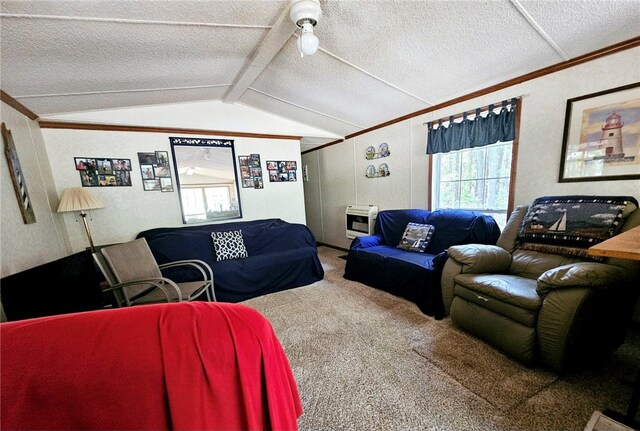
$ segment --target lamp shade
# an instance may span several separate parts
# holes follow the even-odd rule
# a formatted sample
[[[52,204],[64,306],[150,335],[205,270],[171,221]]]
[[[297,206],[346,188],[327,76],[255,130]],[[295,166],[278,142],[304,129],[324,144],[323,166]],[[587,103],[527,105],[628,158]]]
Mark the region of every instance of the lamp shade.
[[[83,211],[93,209],[104,208],[104,205],[86,188],[78,187],[76,188],[67,188],[62,195],[57,212]]]

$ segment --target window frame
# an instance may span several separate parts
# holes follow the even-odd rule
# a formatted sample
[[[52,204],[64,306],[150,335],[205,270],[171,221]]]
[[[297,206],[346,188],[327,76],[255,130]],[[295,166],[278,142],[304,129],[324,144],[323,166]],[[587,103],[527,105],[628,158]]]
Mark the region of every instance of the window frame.
[[[517,169],[517,158],[519,143],[519,132],[521,116],[522,104],[520,99],[519,107],[516,111],[515,128],[515,135],[512,144],[511,164],[510,168],[509,191],[506,215],[507,222],[514,208],[515,194],[515,188]],[[434,175],[434,167],[433,154],[428,154],[428,170],[427,205],[427,209],[431,211],[433,210],[433,197]],[[484,210],[483,212],[490,214],[492,210]],[[498,213],[502,211],[494,211]]]

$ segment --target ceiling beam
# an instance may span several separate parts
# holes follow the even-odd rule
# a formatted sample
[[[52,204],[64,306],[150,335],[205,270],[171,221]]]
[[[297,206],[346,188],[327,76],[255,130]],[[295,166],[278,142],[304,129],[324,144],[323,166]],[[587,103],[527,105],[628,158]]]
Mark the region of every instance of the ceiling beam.
[[[520,0],[511,0],[511,2],[518,11],[538,34],[551,46],[562,59],[564,61],[568,61],[570,58],[559,46],[544,30],[541,25],[537,23],[531,15],[519,1]]]
[[[297,27],[289,18],[290,3],[288,1],[287,6],[282,12],[271,29],[262,41],[247,64],[239,74],[234,84],[226,94],[223,99],[224,102],[233,103],[237,102],[244,93],[271,61],[295,32]]]

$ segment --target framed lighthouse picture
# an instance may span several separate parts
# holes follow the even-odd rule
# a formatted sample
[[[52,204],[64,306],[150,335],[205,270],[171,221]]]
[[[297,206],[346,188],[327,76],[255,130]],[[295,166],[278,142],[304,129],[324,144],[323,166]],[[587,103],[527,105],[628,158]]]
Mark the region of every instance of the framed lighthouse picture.
[[[559,182],[640,179],[640,82],[575,98],[567,100],[561,162],[560,166]]]

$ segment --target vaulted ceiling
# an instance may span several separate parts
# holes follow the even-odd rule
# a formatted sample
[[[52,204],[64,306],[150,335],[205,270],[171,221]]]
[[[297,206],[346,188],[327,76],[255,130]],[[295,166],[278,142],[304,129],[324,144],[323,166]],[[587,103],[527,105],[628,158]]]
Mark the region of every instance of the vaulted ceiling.
[[[447,1],[425,0],[320,0],[323,16],[314,31],[321,41],[318,53],[301,58],[296,46],[298,33],[288,17],[289,0],[121,1],[8,1],[0,1],[0,84],[3,90],[39,116],[113,108],[207,100],[218,100],[243,104],[328,131],[337,136],[345,136],[389,120],[504,81],[639,36],[640,32],[640,0],[451,0]],[[332,139],[307,137],[309,144],[318,144]]]

